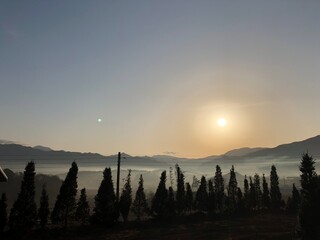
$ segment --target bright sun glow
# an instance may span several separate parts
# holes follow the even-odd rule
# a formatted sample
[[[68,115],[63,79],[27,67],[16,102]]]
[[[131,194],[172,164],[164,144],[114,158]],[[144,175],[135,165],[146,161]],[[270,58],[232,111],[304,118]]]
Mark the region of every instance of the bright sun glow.
[[[217,125],[220,127],[225,127],[227,125],[227,121],[223,118],[219,118],[217,121]]]

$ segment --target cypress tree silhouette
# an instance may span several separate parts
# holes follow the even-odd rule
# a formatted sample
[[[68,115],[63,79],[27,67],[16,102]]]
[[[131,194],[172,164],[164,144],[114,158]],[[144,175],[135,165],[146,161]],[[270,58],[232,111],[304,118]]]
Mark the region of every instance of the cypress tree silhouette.
[[[186,210],[189,212],[191,212],[193,207],[193,195],[191,187],[189,183],[186,183]]]
[[[216,207],[218,212],[222,213],[224,210],[224,196],[225,198],[224,191],[224,180],[222,176],[222,172],[220,167],[221,166],[217,165],[214,179],[214,184],[216,200]]]
[[[116,198],[112,179],[111,170],[110,168],[105,168],[104,172],[103,173],[103,179],[98,190],[98,192],[96,196],[95,197],[95,204],[94,213],[92,219],[94,223],[110,225],[117,221],[119,215],[116,206]]]
[[[304,192],[309,191],[307,192],[312,193],[315,187],[317,179],[317,175],[315,171],[315,160],[314,162],[312,155],[311,157],[308,153],[304,153],[302,156],[302,158],[299,168],[300,172],[301,170],[300,180],[303,193]]]
[[[7,223],[7,198],[5,193],[2,193],[2,195],[0,201],[0,233],[3,232],[4,229]]]
[[[40,220],[40,225],[43,229],[44,228],[47,226],[49,214],[50,214],[49,207],[49,199],[45,186],[45,184],[42,189],[42,191],[40,201],[40,206],[38,212],[38,216]]]
[[[14,203],[10,213],[9,224],[12,229],[18,229],[16,228],[24,229],[28,228],[29,229],[33,227],[36,223],[37,217],[37,209],[35,201],[35,184],[34,180],[35,176],[35,167],[34,162],[30,161],[25,168],[23,179],[21,183],[21,189],[17,199]]]
[[[144,190],[143,182],[144,182],[142,175],[140,175],[138,188],[136,192],[135,199],[132,206],[132,211],[136,216],[138,221],[140,221],[143,216],[148,215],[149,211],[148,205],[147,203],[146,196]]]
[[[296,184],[293,184],[292,189],[292,193],[291,197],[288,198],[287,203],[287,210],[291,212],[297,213],[301,202],[301,199],[300,194],[298,190],[295,185]]]
[[[234,169],[234,168],[233,164],[232,167],[230,171],[230,176],[228,188],[228,210],[231,212],[235,211],[237,203],[236,199],[237,197],[237,192],[238,190],[236,177]]]
[[[127,222],[129,212],[132,201],[132,197],[131,178],[131,170],[129,170],[128,176],[127,176],[125,185],[124,186],[120,199],[119,204],[119,209],[121,214],[124,221],[125,222]]]
[[[262,184],[263,186],[262,201],[263,208],[268,209],[270,208],[270,194],[268,186],[268,182],[267,184],[265,176],[263,173],[263,184]]]
[[[237,193],[237,204],[236,211],[240,213],[244,212],[245,208],[245,206],[242,192],[240,188],[238,186]]]
[[[253,184],[251,176],[249,177],[250,195],[250,201],[248,202],[250,202],[249,206],[250,204],[250,209],[252,210],[256,210],[257,206],[257,204],[256,199],[257,201],[256,192],[255,185]]]
[[[277,174],[276,167],[273,165],[272,164],[270,175],[270,193],[271,205],[272,209],[280,209],[282,204],[282,196],[279,187],[279,179]]]
[[[247,179],[247,175],[245,175],[244,182],[244,198],[243,196],[244,206],[245,210],[250,210],[251,206],[250,208],[250,195],[249,184]]]
[[[166,188],[166,171],[163,171],[161,174],[160,181],[157,189],[155,195],[152,200],[152,205],[151,209],[154,214],[158,217],[161,218],[167,214],[167,207],[168,195],[168,191]]]
[[[176,212],[175,202],[173,188],[171,187],[169,187],[168,193],[168,197],[167,208],[168,216],[172,217],[175,216]]]
[[[298,217],[299,217],[298,233],[302,239],[320,239],[320,229],[319,231],[320,221],[319,217],[320,213],[320,208],[319,204],[320,200],[320,180],[317,176],[315,169],[315,162],[312,156],[305,152],[302,156],[301,163],[299,168],[301,172],[300,178],[302,190],[301,191],[301,203]]]
[[[215,193],[213,183],[211,179],[208,182],[208,210],[211,215],[213,215],[215,213],[216,205]]]
[[[259,209],[261,208],[262,193],[261,190],[260,182],[260,178],[258,174],[255,174],[254,179],[255,196],[256,200],[255,199],[256,204],[256,208]]]
[[[77,204],[76,215],[76,220],[80,222],[83,226],[84,225],[89,221],[90,213],[89,204],[87,198],[86,192],[86,188],[82,188],[80,192],[80,197]]]
[[[58,195],[57,196],[56,202],[51,216],[52,223],[56,224],[59,223],[63,223],[66,228],[68,226],[68,222],[70,218],[74,218],[74,216],[76,208],[76,204],[77,186],[78,188],[77,181],[78,167],[76,163],[77,162],[73,162],[70,169],[69,170],[65,179],[62,184]]]
[[[186,197],[184,179],[185,179],[184,175],[181,170],[178,164],[176,164],[175,169],[176,169],[177,185],[176,201],[177,211],[179,215],[185,211],[185,205]]]
[[[197,210],[202,212],[203,211],[207,211],[208,209],[208,199],[207,184],[206,179],[203,175],[201,179],[200,185],[196,193],[196,197],[195,199],[196,205],[195,203],[196,207]]]

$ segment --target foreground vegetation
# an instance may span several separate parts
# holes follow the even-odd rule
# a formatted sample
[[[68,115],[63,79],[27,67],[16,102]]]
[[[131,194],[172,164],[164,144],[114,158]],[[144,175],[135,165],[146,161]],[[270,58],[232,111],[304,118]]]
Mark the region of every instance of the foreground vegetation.
[[[40,239],[45,238],[90,238],[97,234],[104,239],[107,235],[110,239],[121,238],[121,234],[130,234],[126,237],[141,238],[153,238],[162,236],[172,238],[206,238],[210,236],[220,239],[228,238],[237,239],[290,239],[294,238],[309,239],[318,239],[320,222],[318,218],[320,211],[320,181],[315,171],[313,158],[307,154],[303,154],[300,165],[301,177],[301,187],[300,191],[293,184],[292,193],[286,204],[283,199],[279,187],[279,179],[275,166],[271,166],[270,179],[269,184],[264,176],[260,177],[257,173],[253,177],[245,177],[242,189],[238,184],[233,165],[230,171],[230,178],[226,188],[220,167],[217,164],[214,178],[208,180],[203,176],[198,184],[197,191],[192,193],[190,184],[184,182],[184,173],[177,164],[175,170],[175,185],[173,179],[173,175],[170,171],[170,184],[167,184],[167,176],[166,171],[162,172],[157,189],[149,207],[144,191],[142,174],[140,178],[139,185],[133,200],[131,185],[131,170],[129,172],[119,200],[115,195],[110,168],[106,168],[103,174],[103,179],[95,197],[95,207],[91,216],[85,188],[81,190],[80,196],[77,201],[77,181],[78,167],[74,161],[68,173],[62,184],[52,212],[49,211],[48,196],[44,185],[38,209],[35,203],[35,166],[33,162],[29,162],[26,166],[20,192],[17,199],[12,208],[7,218],[6,197],[3,193],[0,203],[0,231],[6,230],[2,235],[7,238],[17,238],[18,233],[20,238]],[[136,216],[136,220],[128,223],[128,216],[131,211]]]

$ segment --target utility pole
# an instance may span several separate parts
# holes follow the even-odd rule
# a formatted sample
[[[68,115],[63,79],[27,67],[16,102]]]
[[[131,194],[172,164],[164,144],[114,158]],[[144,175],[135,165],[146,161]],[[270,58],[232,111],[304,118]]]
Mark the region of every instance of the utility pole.
[[[118,160],[117,175],[117,183],[116,196],[117,204],[119,204],[119,191],[120,175],[120,168],[121,154],[122,153],[118,152]]]

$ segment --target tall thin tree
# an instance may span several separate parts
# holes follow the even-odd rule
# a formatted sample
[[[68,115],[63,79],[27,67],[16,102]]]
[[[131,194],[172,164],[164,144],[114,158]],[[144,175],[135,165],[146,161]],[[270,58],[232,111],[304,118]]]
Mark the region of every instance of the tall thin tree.
[[[138,221],[140,221],[142,217],[148,215],[149,211],[148,204],[146,198],[146,196],[144,190],[143,182],[144,182],[142,174],[141,173],[139,180],[139,184],[136,193],[132,208],[132,212],[136,215]]]
[[[168,211],[167,211],[168,191],[166,188],[166,171],[163,171],[161,174],[160,181],[158,187],[154,196],[152,200],[152,204],[151,209],[154,214],[158,217],[161,218],[166,215]]]
[[[77,162],[73,162],[70,169],[69,170],[66,177],[61,186],[54,208],[52,212],[51,219],[53,223],[63,223],[66,228],[68,226],[68,222],[70,218],[74,218],[76,208],[76,204],[77,186],[78,188],[77,181],[78,167],[76,163]]]
[[[203,175],[201,178],[200,185],[196,193],[195,201],[196,209],[201,212],[209,210],[208,209],[208,200],[207,183],[206,179]]]
[[[271,205],[272,209],[280,209],[281,207],[282,201],[282,197],[279,186],[279,179],[276,168],[274,165],[272,165],[270,175],[270,193]]]
[[[232,167],[230,171],[230,176],[228,188],[228,208],[231,212],[235,211],[237,203],[236,198],[237,200],[237,189],[238,191],[236,176],[234,169],[234,168],[233,164]]]
[[[270,207],[270,194],[268,184],[266,180],[264,173],[263,176],[263,180],[262,178],[263,182],[262,184],[263,188],[262,199],[262,204],[264,209],[269,209]]]
[[[184,174],[183,174],[181,169],[178,164],[175,165],[177,180],[177,186],[176,201],[177,213],[180,214],[184,212],[185,210],[185,203],[186,199],[185,186],[184,180],[185,180]]]
[[[216,207],[217,211],[221,213],[222,212],[224,211],[224,196],[225,198],[224,189],[224,180],[223,178],[221,169],[219,165],[217,165],[214,179],[214,184],[216,200]]]
[[[76,215],[76,219],[83,225],[84,225],[89,221],[90,213],[89,203],[87,199],[86,190],[86,188],[82,188],[80,192],[80,197],[77,204]]]
[[[127,222],[128,216],[132,202],[132,197],[131,178],[131,170],[129,170],[123,190],[120,198],[119,207],[120,212],[124,222]]]
[[[37,209],[35,201],[35,165],[32,161],[27,164],[25,169],[23,179],[21,183],[21,187],[20,192],[17,199],[14,203],[10,213],[9,222],[10,227],[14,229],[17,228],[23,229],[26,228],[32,228],[36,224],[37,216]]]
[[[118,217],[119,217],[117,208],[116,207],[116,197],[113,184],[111,170],[110,168],[105,168],[104,172],[103,173],[103,179],[98,190],[98,192],[96,196],[95,197],[95,206],[93,211],[94,211],[92,218],[93,222],[99,224],[111,225],[112,224],[117,221]]]
[[[44,228],[47,226],[49,214],[50,214],[49,205],[49,198],[46,189],[45,185],[43,185],[42,190],[40,201],[40,206],[38,211],[38,215],[40,220],[40,225],[43,229]]]

